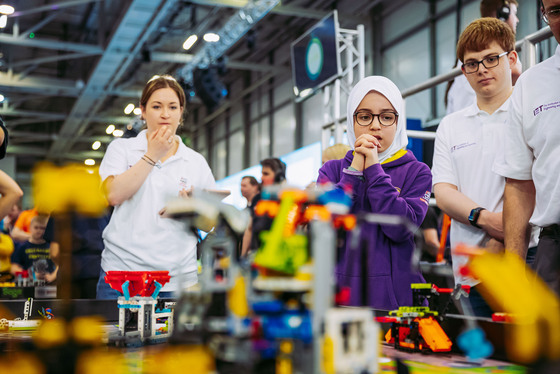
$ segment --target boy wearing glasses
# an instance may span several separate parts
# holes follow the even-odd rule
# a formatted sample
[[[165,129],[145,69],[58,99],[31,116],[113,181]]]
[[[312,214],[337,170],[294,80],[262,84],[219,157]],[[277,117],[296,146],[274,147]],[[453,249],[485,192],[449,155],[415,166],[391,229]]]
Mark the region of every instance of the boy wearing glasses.
[[[471,246],[485,247],[492,251],[503,251],[503,239],[502,210],[505,179],[492,171],[493,162],[503,154],[505,124],[510,110],[510,96],[512,92],[512,81],[511,72],[517,61],[517,54],[515,50],[515,35],[507,24],[495,18],[481,18],[471,23],[462,33],[457,45],[457,58],[464,62],[462,66],[463,74],[476,94],[476,102],[464,109],[443,118],[436,133],[436,137],[432,171],[434,189],[437,205],[452,218],[450,235],[451,249],[462,243]],[[469,299],[474,315],[491,317],[492,311],[479,294],[476,286],[478,282],[459,273],[459,269],[466,263],[467,257],[452,255],[455,282],[473,287]]]
[[[361,80],[350,92],[347,105],[347,130],[348,142],[352,148],[343,159],[327,161],[319,171],[318,184],[330,183],[338,188],[352,191],[352,214],[369,213],[398,215],[419,226],[425,217],[431,190],[431,174],[427,165],[417,161],[412,152],[405,150],[408,143],[403,98],[397,86],[387,78],[379,76],[370,76]],[[347,305],[366,305],[375,308],[389,310],[412,304],[411,283],[423,283],[424,279],[419,272],[411,269],[411,260],[414,248],[414,234],[401,225],[381,225],[362,221],[360,228],[348,234],[344,248],[340,248],[335,271],[338,287],[350,289],[350,296]]]
[[[542,229],[538,246],[537,254],[533,267],[537,273],[556,294],[560,295],[560,180],[558,171],[560,167],[560,46],[557,46],[554,56],[527,70],[521,77],[512,96],[512,109],[506,124],[505,163],[495,165],[495,170],[506,178],[504,202],[504,227],[506,249],[524,258],[528,247],[528,232],[530,225]],[[541,9],[544,21],[549,25],[557,42],[560,43],[560,0],[543,0]]]
[[[517,16],[517,12],[518,4],[517,0],[480,0],[480,17],[492,17],[504,21],[512,30],[515,35],[519,20]],[[460,75],[449,83],[446,95],[446,114],[450,114],[471,105],[474,100],[475,102],[476,94],[469,84],[464,75]],[[518,58],[518,63],[512,71],[512,83],[515,85],[517,79],[522,72],[522,68],[521,63]]]

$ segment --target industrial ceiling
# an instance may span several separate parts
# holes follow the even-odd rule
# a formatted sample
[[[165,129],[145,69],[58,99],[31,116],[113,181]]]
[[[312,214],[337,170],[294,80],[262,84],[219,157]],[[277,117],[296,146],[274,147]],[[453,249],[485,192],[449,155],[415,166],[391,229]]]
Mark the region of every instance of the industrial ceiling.
[[[289,55],[271,62],[266,57],[280,45],[287,45],[332,10],[339,9],[339,19],[350,27],[361,22],[370,10],[382,1],[360,0],[294,0],[290,1],[256,0],[33,0],[12,1],[16,12],[8,16],[6,27],[0,30],[0,92],[4,97],[0,112],[9,130],[10,138],[8,153],[16,156],[18,173],[28,173],[38,160],[46,160],[61,163],[92,158],[99,162],[113,136],[105,134],[108,124],[123,128],[134,120],[134,114],[125,115],[123,110],[129,102],[137,105],[143,84],[154,74],[169,73],[184,79],[187,85],[191,83],[189,74],[196,65],[206,63],[209,45],[200,40],[187,52],[181,47],[188,35],[215,32],[222,36],[221,53],[226,56],[227,74],[222,78],[226,85],[242,78],[247,71],[273,75],[290,72]],[[203,105],[195,96],[188,110]],[[234,30],[231,25],[240,19],[248,21]],[[94,151],[91,144],[98,139],[102,146]]]

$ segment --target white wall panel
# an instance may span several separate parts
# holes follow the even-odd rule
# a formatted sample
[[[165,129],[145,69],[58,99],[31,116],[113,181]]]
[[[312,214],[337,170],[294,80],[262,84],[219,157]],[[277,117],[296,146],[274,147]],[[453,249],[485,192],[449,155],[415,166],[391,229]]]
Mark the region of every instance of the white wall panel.
[[[250,160],[250,165],[255,165],[259,163],[262,159],[269,157],[269,148],[270,144],[269,127],[270,121],[268,117],[264,117],[259,121],[252,122],[251,131]]]
[[[269,108],[269,96],[268,91],[262,90],[258,90],[252,95],[251,104],[251,120],[258,119],[263,114],[267,112]]]
[[[290,104],[275,111],[273,118],[274,128],[272,140],[273,142],[273,157],[278,157],[294,150],[295,117],[294,116],[293,105]]]
[[[275,82],[279,85],[274,89],[274,106],[276,107],[283,103],[287,100],[293,100],[294,98],[293,87],[291,79],[285,79],[285,80]]]
[[[461,19],[461,30],[463,30],[473,21],[479,18],[480,18],[480,2],[475,1],[467,5],[463,6],[462,10]]]
[[[319,91],[318,93],[306,100],[302,103],[303,121],[302,120],[303,134],[303,144],[304,146],[321,140],[322,128],[324,124],[324,120],[326,109],[323,103],[323,94]]]
[[[215,141],[212,152],[213,154],[212,167],[212,171],[215,179],[221,179],[226,177],[226,164],[227,160],[226,145],[225,140],[220,140],[216,142]]]
[[[402,90],[409,88],[426,80],[430,77],[429,50],[429,33],[427,28],[386,51],[383,56],[383,74],[390,79]],[[408,118],[417,118],[424,121],[431,116],[430,101],[430,96],[429,91],[424,91],[406,99],[406,114]]]
[[[455,66],[456,60],[456,44],[455,39],[456,35],[455,31],[456,17],[454,13],[439,20],[436,26],[437,60],[436,58],[436,71],[438,75],[448,72]],[[446,114],[445,97],[445,93],[447,86],[447,82],[437,85],[437,117],[442,117]]]
[[[231,111],[230,123],[229,128],[230,132],[232,132],[243,129],[243,115],[242,108],[237,106],[236,111]]]
[[[228,166],[229,166],[228,175],[241,171],[243,168],[243,151],[245,142],[245,138],[242,130],[238,130],[238,131],[231,133],[228,139],[229,145]]]
[[[409,1],[401,7],[387,15],[384,15],[383,20],[383,43],[392,40],[418,25],[423,23],[429,16],[429,6],[427,2],[421,1]]]

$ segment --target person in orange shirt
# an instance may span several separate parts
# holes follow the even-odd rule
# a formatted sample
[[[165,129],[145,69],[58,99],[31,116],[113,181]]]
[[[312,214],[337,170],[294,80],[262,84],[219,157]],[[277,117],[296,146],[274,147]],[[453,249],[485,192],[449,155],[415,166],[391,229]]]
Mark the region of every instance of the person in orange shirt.
[[[11,234],[12,238],[16,241],[24,242],[28,240],[31,236],[31,220],[38,215],[37,209],[33,208],[34,209],[25,210],[21,212],[16,222]]]

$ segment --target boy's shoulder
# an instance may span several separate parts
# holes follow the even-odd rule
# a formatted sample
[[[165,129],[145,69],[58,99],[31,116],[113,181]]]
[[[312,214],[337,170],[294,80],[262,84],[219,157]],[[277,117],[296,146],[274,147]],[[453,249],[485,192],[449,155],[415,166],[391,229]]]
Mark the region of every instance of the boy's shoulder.
[[[462,109],[444,116],[440,122],[436,132],[441,133],[450,131],[454,133],[458,126],[466,125],[470,125],[473,118],[478,112],[477,104],[473,104]]]

